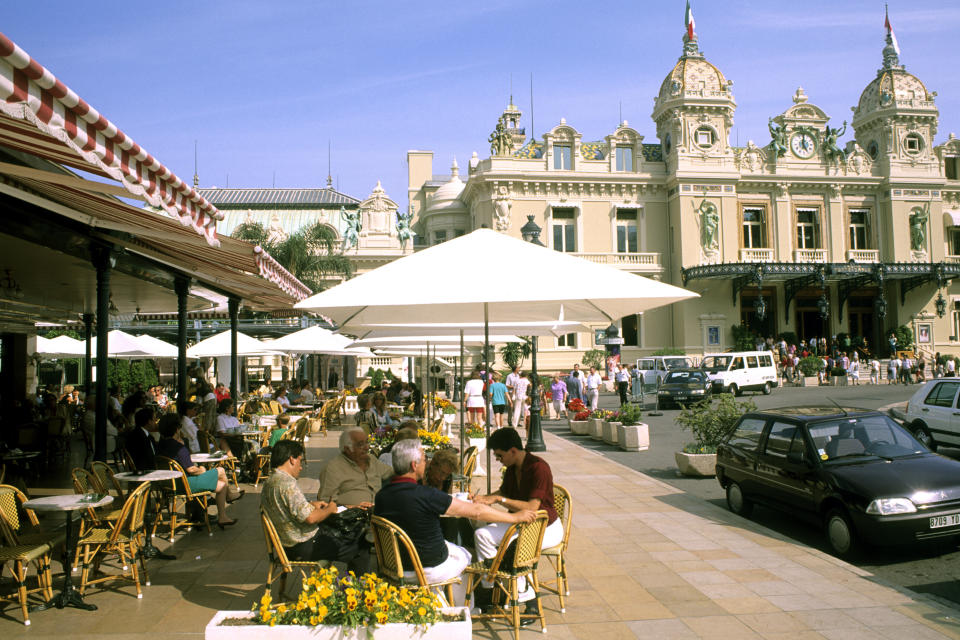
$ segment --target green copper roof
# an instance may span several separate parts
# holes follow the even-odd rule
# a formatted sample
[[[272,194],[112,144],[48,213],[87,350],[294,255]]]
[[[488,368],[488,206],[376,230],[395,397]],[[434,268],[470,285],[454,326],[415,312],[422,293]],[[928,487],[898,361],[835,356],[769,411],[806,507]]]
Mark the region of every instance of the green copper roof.
[[[220,209],[257,208],[284,209],[318,208],[327,205],[359,205],[359,200],[329,188],[309,189],[238,189],[211,188],[196,190],[206,199]]]

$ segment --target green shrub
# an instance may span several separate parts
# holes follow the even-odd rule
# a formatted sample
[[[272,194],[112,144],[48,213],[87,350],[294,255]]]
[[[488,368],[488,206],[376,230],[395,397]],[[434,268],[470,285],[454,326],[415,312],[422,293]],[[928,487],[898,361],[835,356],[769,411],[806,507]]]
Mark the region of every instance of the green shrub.
[[[914,343],[914,338],[912,329],[907,325],[900,325],[894,332],[897,339],[897,345],[896,347],[898,351],[910,349]]]
[[[641,408],[637,405],[628,403],[621,406],[619,412],[619,421],[625,426],[635,425],[640,423],[640,419],[642,415]]]
[[[807,377],[816,376],[824,368],[824,364],[821,358],[814,356],[810,356],[801,359],[798,364],[798,367],[803,376]]]
[[[717,446],[733,431],[736,424],[742,415],[757,408],[752,401],[737,402],[732,394],[725,393],[717,395],[716,399],[707,398],[683,409],[676,419],[682,430],[689,430],[693,435],[695,442],[687,444],[684,448],[685,453],[716,453]]]
[[[662,348],[655,351],[650,354],[652,356],[685,356],[686,354],[685,350],[680,348],[670,347]]]
[[[604,370],[604,366],[606,359],[606,350],[602,349],[592,349],[585,352],[582,359],[581,364],[587,367],[591,366],[595,367],[600,371]]]
[[[745,325],[739,324],[731,326],[731,334],[733,338],[736,351],[753,351],[756,347],[756,341],[752,331]]]

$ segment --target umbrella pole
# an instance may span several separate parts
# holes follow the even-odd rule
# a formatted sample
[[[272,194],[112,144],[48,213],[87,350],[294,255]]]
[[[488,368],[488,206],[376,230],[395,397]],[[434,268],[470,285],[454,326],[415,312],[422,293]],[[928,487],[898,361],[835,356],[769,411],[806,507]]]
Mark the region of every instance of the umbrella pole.
[[[489,438],[490,432],[490,406],[488,402],[489,393],[487,381],[491,378],[490,374],[489,355],[489,318],[488,303],[484,301],[484,352],[483,356],[484,362],[484,389],[483,398],[484,402],[485,430],[487,438]],[[490,446],[485,447],[486,452],[487,472],[487,493],[491,493],[491,478],[492,474]]]
[[[465,442],[465,436],[464,395],[461,391],[460,396],[460,456],[462,462]],[[459,371],[459,377],[454,386],[456,389],[458,384],[462,383],[463,377],[464,340],[464,331],[461,327],[460,332],[460,348]],[[453,394],[453,389],[450,393]],[[461,473],[463,472],[461,467]]]

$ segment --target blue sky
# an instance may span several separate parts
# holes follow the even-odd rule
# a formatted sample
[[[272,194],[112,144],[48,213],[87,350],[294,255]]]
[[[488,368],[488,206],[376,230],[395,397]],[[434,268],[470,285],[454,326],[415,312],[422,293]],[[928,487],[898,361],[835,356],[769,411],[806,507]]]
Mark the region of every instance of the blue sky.
[[[621,102],[623,116],[650,142],[657,142],[650,112],[661,83],[681,52],[683,0],[426,2],[422,1],[169,1],[163,4],[99,2],[92,11],[79,11],[76,2],[50,1],[6,5],[2,31],[141,145],[187,181],[192,177],[194,140],[198,140],[201,185],[257,187],[280,187],[320,187],[326,183],[328,138],[333,146],[333,173],[341,191],[363,199],[379,179],[399,206],[406,207],[406,150],[434,150],[434,173],[446,173],[454,155],[463,167],[473,151],[489,156],[488,136],[507,101],[512,72],[515,98],[529,131],[530,72],[534,77],[535,126],[538,137],[564,117],[589,140],[601,139],[616,127]],[[788,2],[695,0],[692,4],[702,51],[733,83],[738,106],[730,142],[768,142],[767,118],[786,110],[798,85],[840,125],[880,66],[883,43],[883,2],[861,0]],[[945,1],[890,1],[891,20],[902,50],[901,61],[934,92],[941,112],[937,143],[960,128],[960,65],[955,64],[955,34],[960,22],[960,3]]]

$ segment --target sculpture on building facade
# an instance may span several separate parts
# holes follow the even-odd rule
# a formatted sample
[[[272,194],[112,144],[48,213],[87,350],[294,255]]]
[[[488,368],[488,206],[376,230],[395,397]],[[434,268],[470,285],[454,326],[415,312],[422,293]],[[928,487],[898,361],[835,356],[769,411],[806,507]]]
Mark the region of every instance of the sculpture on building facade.
[[[488,141],[491,143],[491,154],[495,156],[508,156],[512,151],[512,142],[511,135],[507,129],[505,117],[501,116],[498,120],[495,130],[490,136]]]
[[[909,219],[911,246],[912,251],[925,251],[926,247],[926,226],[929,213],[927,209],[916,207],[911,213]]]
[[[348,249],[357,246],[359,240],[359,236],[362,226],[360,212],[349,212],[343,207],[340,208],[340,218],[344,221],[345,225],[343,240],[344,249]]]
[[[411,222],[414,214],[411,212],[405,215],[398,212],[397,211],[396,231],[401,245],[401,249],[405,250],[407,241],[412,239],[415,234],[411,227]]]
[[[506,186],[499,186],[496,192],[495,201],[495,226],[497,231],[507,231],[510,227],[510,213],[512,206],[511,197],[510,199],[509,191]]]
[[[769,146],[777,158],[784,156],[787,152],[786,141],[787,140],[786,133],[783,127],[776,124],[771,117],[768,120],[768,127],[771,137],[771,142]]]
[[[714,250],[719,247],[719,214],[716,205],[704,199],[697,210],[700,216],[701,238],[701,244],[703,249],[707,251]]]
[[[841,163],[846,161],[846,152],[838,146],[838,140],[840,136],[844,135],[847,126],[847,122],[843,120],[843,129],[831,128],[828,124],[825,128],[824,135],[823,153],[828,161],[835,161]]]

